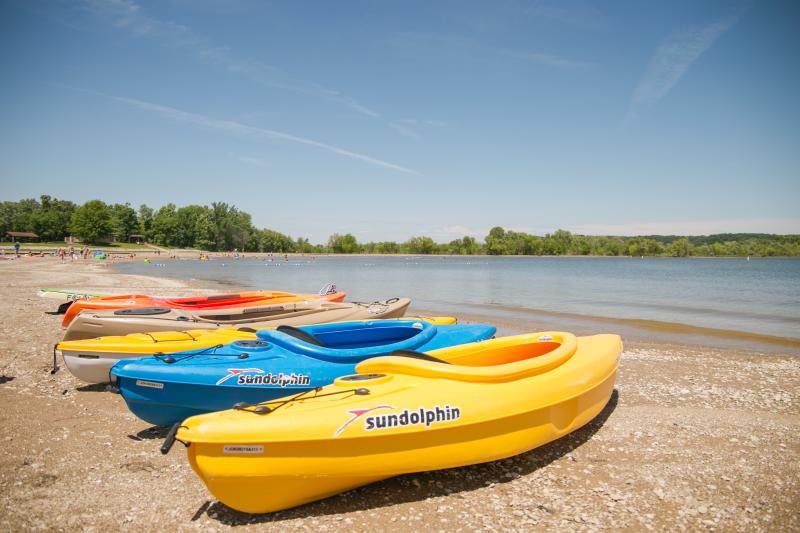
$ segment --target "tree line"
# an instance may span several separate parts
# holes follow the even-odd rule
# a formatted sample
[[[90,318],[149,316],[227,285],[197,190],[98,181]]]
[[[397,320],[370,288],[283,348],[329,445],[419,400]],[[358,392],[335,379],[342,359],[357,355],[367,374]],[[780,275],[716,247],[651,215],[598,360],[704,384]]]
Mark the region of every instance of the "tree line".
[[[508,230],[498,226],[491,229],[482,242],[468,236],[445,243],[438,243],[428,236],[416,236],[400,243],[389,241],[360,243],[352,234],[332,234],[326,244],[312,244],[305,238],[294,238],[274,230],[257,228],[252,224],[251,215],[223,202],[214,202],[210,206],[188,205],[180,208],[170,202],[156,210],[144,204],[135,209],[128,204],[108,204],[100,200],[91,200],[81,205],[44,195],[37,199],[0,202],[0,236],[9,231],[32,231],[47,241],[61,241],[68,236],[74,236],[87,243],[98,244],[114,240],[126,242],[134,236],[142,236],[148,242],[165,247],[198,249],[208,251],[241,251],[274,253],[401,254],[492,255],[533,255],[664,256],[686,257],[691,256],[800,256],[800,235],[779,235],[747,233],[700,236],[587,236],[561,230],[542,236]]]

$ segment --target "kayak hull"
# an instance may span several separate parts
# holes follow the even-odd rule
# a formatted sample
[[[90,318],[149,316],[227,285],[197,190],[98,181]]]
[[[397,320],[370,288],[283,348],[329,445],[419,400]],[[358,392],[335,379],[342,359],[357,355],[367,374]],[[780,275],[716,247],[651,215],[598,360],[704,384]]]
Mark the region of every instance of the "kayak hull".
[[[333,292],[325,294],[300,294],[272,291],[249,291],[232,294],[215,294],[203,296],[188,297],[166,298],[135,294],[103,296],[75,300],[66,310],[61,325],[66,328],[80,312],[90,310],[111,310],[160,307],[192,311],[199,310],[215,310],[275,304],[307,300],[321,300],[337,302],[344,300],[345,293],[339,292]]]
[[[66,350],[60,350],[62,356],[66,367],[72,375],[85,382],[90,383],[104,383],[110,381],[109,370],[119,359],[97,354],[87,354],[80,351]]]
[[[452,365],[427,361],[403,361],[401,357],[377,357],[357,365],[358,379],[340,378],[315,396],[291,402],[285,408],[259,415],[251,407],[192,417],[182,422],[176,439],[188,444],[187,453],[193,469],[220,502],[243,512],[264,514],[314,501],[365,484],[397,475],[465,466],[506,458],[537,448],[584,426],[605,408],[613,392],[622,345],[618,335],[598,335],[569,341],[568,333],[538,334],[497,339],[435,351],[428,354],[454,363]],[[507,348],[515,341],[532,346],[529,360],[515,359]],[[561,346],[550,351],[534,349],[539,334],[540,345],[558,337]],[[362,395],[347,394],[355,385],[368,391]],[[496,365],[485,364],[494,357],[502,362]]]
[[[231,408],[234,404],[241,402],[252,404],[275,399],[308,388],[257,388],[223,387],[212,385],[203,385],[123,378],[115,380],[122,393],[128,409],[139,418],[154,426],[169,426],[188,417],[218,410]]]
[[[121,310],[92,311],[81,312],[69,325],[62,340],[67,341],[97,338],[103,336],[119,336],[137,333],[164,331],[181,331],[191,328],[216,329],[223,328],[248,328],[257,330],[284,325],[300,326],[332,322],[356,320],[398,318],[403,316],[411,302],[409,298],[394,298],[386,301],[364,304],[353,302],[296,302],[264,306],[246,307],[233,310],[196,311],[192,312],[163,308],[156,314],[136,314],[135,310],[125,315]]]
[[[107,296],[106,294],[84,292],[65,289],[59,289],[43,288],[38,291],[39,297],[57,300],[63,302],[73,302],[79,300],[87,300],[98,297]]]
[[[329,497],[342,492],[402,474],[439,470],[493,461],[515,456],[537,448],[575,431],[595,418],[604,409],[613,391],[616,375],[611,376],[578,399],[573,399],[520,415],[499,420],[478,429],[466,426],[439,436],[437,440],[421,444],[414,437],[356,444],[351,441],[328,442],[323,456],[319,458],[319,446],[303,446],[296,442],[264,445],[270,456],[254,461],[247,455],[245,468],[256,475],[244,475],[240,469],[236,475],[230,475],[231,464],[218,469],[219,460],[231,461],[222,444],[191,444],[187,450],[189,461],[194,471],[204,482],[215,498],[238,511],[258,514],[278,511]],[[297,466],[297,457],[304,457],[302,472],[272,475],[267,473],[286,471],[278,464],[288,462]],[[403,468],[380,466],[401,464],[415,466]],[[563,422],[561,426],[554,424],[553,419]],[[270,493],[268,501],[263,497]]]

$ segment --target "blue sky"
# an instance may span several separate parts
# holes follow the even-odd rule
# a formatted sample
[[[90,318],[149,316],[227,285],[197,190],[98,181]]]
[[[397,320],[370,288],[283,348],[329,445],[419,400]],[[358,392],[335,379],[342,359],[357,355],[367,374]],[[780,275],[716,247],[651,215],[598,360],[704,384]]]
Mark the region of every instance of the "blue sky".
[[[482,237],[495,225],[540,234],[559,228],[590,234],[702,233],[753,231],[800,234],[800,30],[800,4],[793,2],[733,2],[411,1],[326,2],[221,0],[142,0],[8,1],[0,1],[0,164],[1,200],[12,200],[45,194],[80,202],[90,199],[152,205],[227,202],[253,214],[254,224],[323,243],[332,232],[351,232],[361,240],[402,240],[422,233],[444,242],[467,234]]]

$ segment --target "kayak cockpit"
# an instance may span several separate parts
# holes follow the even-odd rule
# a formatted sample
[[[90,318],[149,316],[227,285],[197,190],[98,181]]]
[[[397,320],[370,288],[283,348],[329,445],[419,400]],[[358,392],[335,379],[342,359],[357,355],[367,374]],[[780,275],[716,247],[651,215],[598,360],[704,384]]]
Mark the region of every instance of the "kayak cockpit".
[[[359,363],[356,368],[358,373],[385,374],[401,374],[460,381],[481,382],[494,382],[515,380],[542,373],[557,367],[570,359],[577,349],[577,339],[573,334],[564,332],[547,332],[507,337],[482,344],[470,344],[428,352],[430,356],[442,359],[443,363],[393,355],[373,358]]]
[[[437,326],[425,321],[397,321],[390,323],[368,322],[353,322],[345,324],[327,324],[297,328],[258,331],[257,335],[259,339],[308,357],[329,361],[361,360],[366,357],[386,354],[398,350],[412,350],[422,346],[432,339],[436,334]]]

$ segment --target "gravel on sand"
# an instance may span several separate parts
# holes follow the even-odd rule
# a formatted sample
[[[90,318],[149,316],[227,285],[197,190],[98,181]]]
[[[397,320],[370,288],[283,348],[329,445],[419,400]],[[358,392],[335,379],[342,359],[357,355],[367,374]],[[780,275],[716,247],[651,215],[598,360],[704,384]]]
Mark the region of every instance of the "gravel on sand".
[[[128,412],[121,397],[76,380],[64,369],[51,376],[53,345],[61,338],[60,317],[44,314],[58,305],[35,294],[40,286],[173,294],[200,290],[177,281],[117,274],[100,265],[26,258],[0,262],[1,306],[0,311],[0,530],[224,530],[232,528],[285,531],[290,530],[451,531],[647,529],[775,530],[800,531],[800,360],[795,356],[640,342],[627,342],[614,397],[600,416],[587,426],[551,444],[513,458],[461,468],[400,476],[294,509],[267,515],[248,515],[234,511],[216,501],[192,472],[180,445],[164,457],[158,450],[166,430],[149,426]]]

